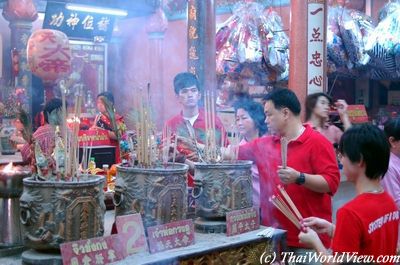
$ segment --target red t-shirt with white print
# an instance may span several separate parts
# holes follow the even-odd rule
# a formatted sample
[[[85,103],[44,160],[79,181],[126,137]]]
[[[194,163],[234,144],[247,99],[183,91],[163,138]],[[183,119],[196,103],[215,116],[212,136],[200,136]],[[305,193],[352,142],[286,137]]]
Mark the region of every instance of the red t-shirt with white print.
[[[399,219],[399,212],[393,199],[385,192],[380,193],[365,193],[361,194],[338,210],[336,226],[332,244],[332,250],[339,253],[346,252],[358,252],[358,255],[372,255],[377,258],[381,255],[396,255],[396,250],[398,233]],[[388,261],[386,264],[390,264]]]

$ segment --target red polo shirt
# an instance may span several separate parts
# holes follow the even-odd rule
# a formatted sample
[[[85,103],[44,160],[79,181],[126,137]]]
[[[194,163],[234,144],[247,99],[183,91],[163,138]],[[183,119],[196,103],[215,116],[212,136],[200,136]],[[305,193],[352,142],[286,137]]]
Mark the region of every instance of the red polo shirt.
[[[331,193],[321,193],[315,192],[300,185],[294,184],[285,185],[285,189],[304,218],[312,216],[319,217],[331,221],[332,217],[332,211],[331,198],[337,190],[340,179],[340,175],[333,146],[322,134],[313,130],[309,125],[305,125],[305,132],[295,140],[288,143],[287,166],[304,173],[315,175],[322,175],[330,186]],[[269,197],[275,193],[278,184],[282,184],[277,173],[278,167],[282,164],[281,157],[281,149],[280,138],[276,136],[261,137],[239,148],[239,159],[246,160],[251,160],[255,162],[259,170],[260,178],[260,201],[262,224],[269,226],[278,226],[288,231],[287,238],[288,246],[295,247],[305,247],[299,243],[298,235],[299,230],[277,209],[269,202]],[[330,242],[328,235],[324,234],[319,236],[325,246],[329,248]]]

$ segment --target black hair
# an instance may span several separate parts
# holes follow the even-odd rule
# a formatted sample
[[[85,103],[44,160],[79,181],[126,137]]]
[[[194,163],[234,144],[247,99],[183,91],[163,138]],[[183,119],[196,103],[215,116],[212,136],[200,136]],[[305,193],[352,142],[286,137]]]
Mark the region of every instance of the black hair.
[[[276,109],[288,108],[293,114],[297,116],[300,115],[301,110],[301,106],[299,101],[296,95],[293,91],[286,88],[281,88],[273,90],[270,94],[269,92],[264,98],[265,101],[271,101],[273,102]]]
[[[362,160],[366,163],[366,176],[370,179],[382,179],[388,168],[390,155],[390,148],[389,143],[383,131],[374,125],[366,124],[356,125],[345,131],[341,138],[339,145],[339,149],[340,153],[347,156],[351,162],[356,163]]]
[[[173,82],[174,84],[174,90],[177,95],[178,95],[181,89],[193,86],[196,86],[199,91],[200,91],[199,83],[197,77],[193,74],[189,72],[183,72],[176,75]]]
[[[387,138],[392,137],[397,141],[400,140],[400,117],[396,117],[398,118],[391,119],[387,121],[384,125],[384,131],[387,137]]]
[[[46,103],[43,110],[44,118],[45,122],[48,123],[49,123],[48,119],[48,115],[54,110],[57,109],[61,109],[62,107],[62,103],[61,99],[57,98],[53,98],[47,102]]]
[[[333,101],[332,97],[327,94],[322,92],[318,92],[318,93],[311,94],[306,97],[305,104],[305,118],[307,122],[310,119],[314,109],[317,103],[319,97],[323,96],[324,97],[327,99],[328,99],[330,105],[333,105]]]
[[[114,98],[111,92],[106,91],[104,92],[103,92],[99,94],[98,94],[97,98],[102,97],[104,97],[114,105]]]
[[[237,110],[240,109],[246,110],[253,121],[254,121],[255,125],[259,132],[259,136],[260,136],[264,135],[267,131],[267,126],[265,122],[265,118],[266,119],[263,107],[261,104],[250,99],[242,99],[242,100],[235,101],[233,105],[235,110],[235,115],[237,114]]]

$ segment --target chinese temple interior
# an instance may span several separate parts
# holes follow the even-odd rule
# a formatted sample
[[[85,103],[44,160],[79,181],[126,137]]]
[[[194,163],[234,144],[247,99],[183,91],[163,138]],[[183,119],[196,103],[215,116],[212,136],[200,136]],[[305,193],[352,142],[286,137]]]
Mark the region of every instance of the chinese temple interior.
[[[386,122],[400,117],[400,0],[64,0],[0,0],[0,205],[0,264],[172,264],[235,264],[241,262],[268,264],[264,259],[268,251],[275,251],[293,240],[282,227],[269,231],[270,223],[265,221],[260,194],[265,194],[259,164],[242,163],[240,146],[251,142],[242,131],[238,109],[244,109],[255,126],[261,124],[256,138],[279,136],[266,120],[268,95],[280,90],[293,90],[301,106],[300,119],[305,125],[308,95],[322,92],[330,102],[325,122],[340,131],[338,140],[329,145],[337,171],[339,187],[329,203],[332,223],[336,222],[336,211],[356,196],[356,188],[345,176],[339,147],[340,137],[348,128],[339,109],[345,105],[349,125],[371,124],[383,129]],[[295,204],[302,200],[289,187],[304,184],[307,172],[295,171],[303,181],[297,179],[285,187],[282,197],[294,196]],[[279,163],[290,168],[290,141],[279,141]],[[242,100],[256,102],[262,117],[259,123],[241,104]],[[130,249],[125,245],[132,241],[133,235],[122,234],[129,225],[142,228]],[[249,217],[249,222],[231,225],[229,214],[240,210],[236,219]],[[83,248],[91,239],[104,247],[85,252],[72,243]],[[289,208],[295,226],[302,231],[302,218],[297,218]],[[175,231],[174,237],[163,240],[162,231]],[[180,85],[179,73],[185,74],[189,84]],[[186,235],[180,242],[178,230],[187,226]],[[231,164],[223,169],[212,167],[226,162]],[[257,171],[258,190],[251,181]],[[264,199],[271,206],[274,202],[272,196]],[[9,174],[5,171],[9,162],[13,168]],[[253,196],[256,192],[259,197],[256,205]],[[184,116],[194,109],[194,115]]]

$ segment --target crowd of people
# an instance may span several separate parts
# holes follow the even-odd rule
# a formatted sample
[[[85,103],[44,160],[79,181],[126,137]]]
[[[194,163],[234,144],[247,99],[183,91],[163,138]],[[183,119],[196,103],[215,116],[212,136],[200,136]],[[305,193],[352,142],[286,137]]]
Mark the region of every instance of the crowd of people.
[[[303,122],[301,114],[302,107],[295,93],[288,89],[277,89],[267,94],[262,105],[248,97],[238,97],[233,105],[235,113],[235,122],[242,139],[239,145],[239,159],[253,161],[252,173],[253,179],[253,204],[260,207],[261,215],[261,224],[281,228],[287,231],[287,243],[288,249],[298,255],[306,255],[310,252],[315,251],[328,255],[327,248],[335,252],[358,252],[358,255],[395,255],[397,250],[400,200],[400,118],[387,121],[383,131],[376,126],[368,124],[352,125],[347,114],[347,103],[343,100],[334,101],[330,96],[324,93],[317,93],[308,96],[304,105],[306,122]],[[195,75],[186,72],[177,74],[173,83],[176,96],[181,107],[181,111],[165,123],[165,127],[173,134],[183,147],[179,149],[179,161],[189,165],[188,187],[193,187],[193,163],[199,161],[197,149],[205,144],[206,132],[205,110],[199,106],[204,93]],[[43,108],[45,124],[34,132],[31,140],[21,147],[24,159],[29,160],[31,142],[38,141],[44,153],[50,155],[54,146],[55,127],[60,124],[61,103],[60,99],[51,99]],[[98,114],[92,127],[109,131],[109,136],[118,147],[118,140],[124,132],[125,128],[122,117],[115,113],[113,96],[106,92],[99,95],[97,99]],[[276,192],[277,186],[282,184],[304,218],[301,222],[302,226],[300,230],[269,202],[269,198]],[[340,184],[339,161],[343,166],[343,173],[349,181],[355,184],[356,197],[339,209],[336,216],[336,224],[332,224],[332,198],[337,191]],[[216,142],[221,147],[223,156],[229,156],[232,149],[222,122],[216,116]],[[342,130],[330,122],[329,115],[334,108],[337,112],[343,125]],[[283,165],[281,153],[281,137],[287,139],[287,163]],[[22,139],[18,138],[20,145],[24,143]]]

